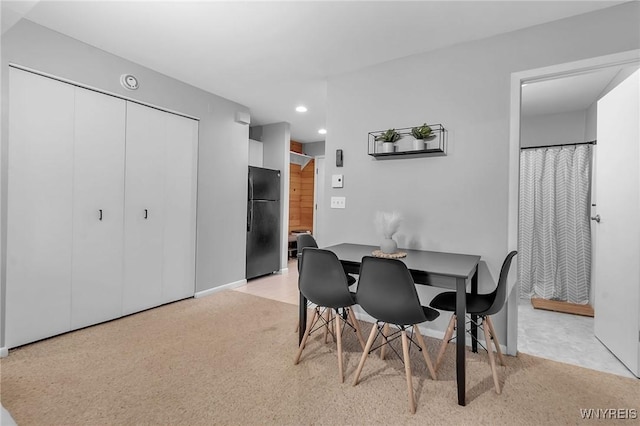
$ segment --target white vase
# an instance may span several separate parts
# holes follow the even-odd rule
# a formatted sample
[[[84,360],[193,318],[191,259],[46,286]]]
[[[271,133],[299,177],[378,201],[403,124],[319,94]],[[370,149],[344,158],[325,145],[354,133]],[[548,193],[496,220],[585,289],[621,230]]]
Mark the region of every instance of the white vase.
[[[387,153],[394,152],[394,143],[392,142],[383,142],[382,145],[382,151],[383,153]]]
[[[413,142],[413,150],[424,150],[425,148],[425,143],[424,139],[414,139]]]
[[[393,239],[389,238],[385,238],[380,245],[380,248],[383,253],[387,254],[391,254],[397,252],[397,244]]]

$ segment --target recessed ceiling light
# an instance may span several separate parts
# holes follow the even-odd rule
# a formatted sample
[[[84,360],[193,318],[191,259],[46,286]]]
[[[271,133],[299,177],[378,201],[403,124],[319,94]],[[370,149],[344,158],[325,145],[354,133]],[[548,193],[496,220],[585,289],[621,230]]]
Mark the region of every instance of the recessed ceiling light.
[[[305,106],[299,105],[301,106],[296,107],[296,111],[299,112],[307,112],[307,108]]]
[[[323,128],[321,129],[319,129],[318,132],[319,134],[323,134],[323,135],[327,133],[327,130]]]

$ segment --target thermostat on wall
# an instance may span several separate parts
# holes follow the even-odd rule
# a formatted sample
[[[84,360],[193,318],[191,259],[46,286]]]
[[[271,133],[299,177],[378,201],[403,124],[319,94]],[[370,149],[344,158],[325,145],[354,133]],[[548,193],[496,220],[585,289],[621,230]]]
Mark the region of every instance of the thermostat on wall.
[[[339,174],[334,174],[336,175],[332,175],[332,187],[335,188],[342,188],[343,186],[343,175]]]
[[[133,75],[129,74],[123,74],[120,79],[121,85],[126,89],[130,90],[134,90],[138,89],[139,85],[137,78]]]

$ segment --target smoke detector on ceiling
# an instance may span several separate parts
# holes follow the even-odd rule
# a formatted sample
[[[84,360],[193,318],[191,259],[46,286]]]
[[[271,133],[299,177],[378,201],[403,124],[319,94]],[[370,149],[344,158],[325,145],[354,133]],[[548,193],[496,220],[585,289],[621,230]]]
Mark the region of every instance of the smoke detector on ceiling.
[[[130,90],[134,90],[138,89],[139,85],[139,83],[137,79],[134,75],[130,74],[122,74],[120,80],[121,84],[125,89]]]

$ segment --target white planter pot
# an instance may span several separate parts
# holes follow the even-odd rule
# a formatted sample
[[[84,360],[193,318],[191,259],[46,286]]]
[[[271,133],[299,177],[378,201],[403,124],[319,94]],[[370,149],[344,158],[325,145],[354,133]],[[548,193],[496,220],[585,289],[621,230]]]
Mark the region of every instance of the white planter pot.
[[[413,150],[423,150],[426,148],[424,139],[414,139],[413,142]]]
[[[387,153],[394,152],[394,149],[395,147],[393,142],[383,142],[382,145],[382,151],[383,153]]]
[[[383,253],[388,254],[392,254],[397,252],[397,244],[394,239],[389,238],[385,238],[380,245],[380,248]]]

